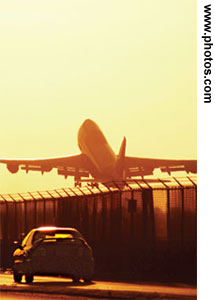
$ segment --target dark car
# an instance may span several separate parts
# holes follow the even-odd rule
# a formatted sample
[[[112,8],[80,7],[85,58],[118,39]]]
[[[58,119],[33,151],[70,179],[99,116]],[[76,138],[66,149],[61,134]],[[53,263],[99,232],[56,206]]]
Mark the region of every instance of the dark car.
[[[75,281],[82,279],[85,281],[91,281],[94,271],[94,261],[91,248],[87,243],[79,231],[73,228],[49,227],[40,227],[30,231],[24,239],[19,247],[13,253],[14,262],[13,269],[14,281],[20,283],[24,274],[26,283],[32,283],[34,275],[60,275],[70,277]]]

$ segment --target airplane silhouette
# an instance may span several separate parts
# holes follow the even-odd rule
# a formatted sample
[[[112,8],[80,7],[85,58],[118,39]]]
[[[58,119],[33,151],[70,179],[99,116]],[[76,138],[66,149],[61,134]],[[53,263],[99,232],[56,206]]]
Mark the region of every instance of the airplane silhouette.
[[[172,160],[164,159],[142,158],[126,156],[125,154],[126,146],[126,139],[124,136],[118,155],[116,155],[110,146],[101,130],[95,122],[87,118],[80,127],[78,134],[78,143],[81,153],[77,155],[39,159],[0,159],[0,163],[3,163],[7,165],[7,169],[12,173],[17,173],[19,169],[19,166],[28,173],[28,171],[39,171],[43,174],[45,172],[50,172],[53,168],[57,168],[58,175],[63,175],[66,179],[69,175],[74,177],[75,186],[81,185],[81,182],[86,182],[99,183],[110,181],[117,181],[129,179],[139,176],[143,178],[147,175],[153,175],[154,168],[160,168],[161,171],[170,174],[174,171],[184,171],[193,173],[197,172],[197,160]]]

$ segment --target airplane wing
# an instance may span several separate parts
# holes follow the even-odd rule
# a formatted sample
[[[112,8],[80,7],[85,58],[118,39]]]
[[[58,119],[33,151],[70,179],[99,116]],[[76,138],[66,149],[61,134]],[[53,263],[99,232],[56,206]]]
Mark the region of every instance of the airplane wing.
[[[16,173],[19,169],[24,170],[28,173],[28,171],[39,171],[43,174],[45,172],[50,172],[53,168],[57,169],[59,175],[64,175],[65,177],[69,176],[73,176],[77,178],[85,177],[89,177],[89,170],[91,166],[89,159],[83,154],[79,154],[79,155],[59,157],[35,159],[0,159],[0,163],[3,163],[7,165],[7,169],[12,173]]]
[[[197,173],[197,160],[176,160],[160,159],[146,158],[128,157],[128,156],[124,158],[124,164],[126,172],[126,177],[140,176],[153,175],[153,172],[155,168],[159,168],[163,172],[167,172],[170,174],[171,172],[180,171],[185,171],[193,173]]]

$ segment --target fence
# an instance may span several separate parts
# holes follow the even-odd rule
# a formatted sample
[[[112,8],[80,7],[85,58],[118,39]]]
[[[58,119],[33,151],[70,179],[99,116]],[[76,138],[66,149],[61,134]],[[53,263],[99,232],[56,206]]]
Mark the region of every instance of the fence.
[[[195,280],[196,274],[196,218],[197,192],[196,177],[173,178],[169,181],[161,181],[155,183],[147,181],[135,181],[117,182],[92,188],[87,187],[79,188],[69,188],[51,191],[26,193],[10,195],[0,195],[1,219],[0,237],[1,249],[1,268],[12,267],[12,253],[14,249],[13,241],[22,239],[23,234],[36,227],[47,225],[74,227],[80,230],[93,249],[96,262],[96,278],[136,279],[173,278]]]

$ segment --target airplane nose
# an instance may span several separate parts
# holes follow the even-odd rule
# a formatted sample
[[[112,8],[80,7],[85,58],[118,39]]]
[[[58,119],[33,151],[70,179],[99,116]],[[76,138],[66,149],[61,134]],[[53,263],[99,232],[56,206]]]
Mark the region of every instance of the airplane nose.
[[[86,119],[83,124],[86,125],[92,122],[92,120],[90,119]]]
[[[87,128],[92,128],[93,125],[94,127],[95,123],[90,119],[86,119],[83,124],[84,127]]]

